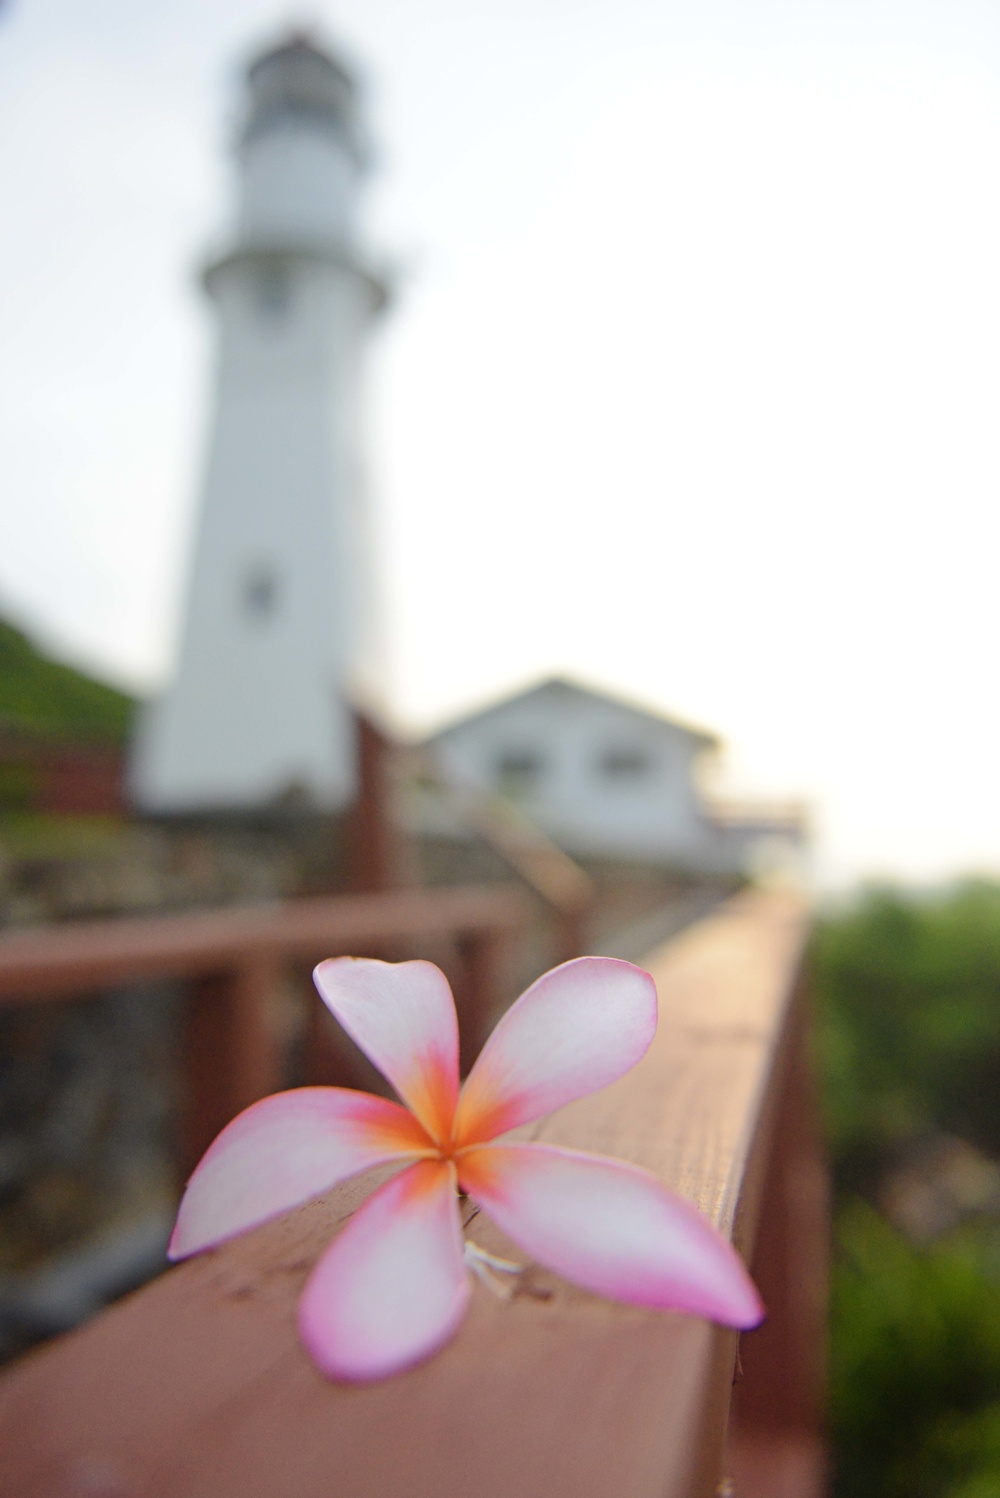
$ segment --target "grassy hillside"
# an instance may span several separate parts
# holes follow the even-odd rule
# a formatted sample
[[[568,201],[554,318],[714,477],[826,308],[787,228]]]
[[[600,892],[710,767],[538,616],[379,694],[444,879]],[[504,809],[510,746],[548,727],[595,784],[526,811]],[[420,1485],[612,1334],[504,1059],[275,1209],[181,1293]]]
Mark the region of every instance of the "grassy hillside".
[[[9,727],[45,736],[112,743],[123,742],[128,732],[135,705],[131,697],[68,666],[50,659],[35,647],[22,632],[0,620],[0,728]]]

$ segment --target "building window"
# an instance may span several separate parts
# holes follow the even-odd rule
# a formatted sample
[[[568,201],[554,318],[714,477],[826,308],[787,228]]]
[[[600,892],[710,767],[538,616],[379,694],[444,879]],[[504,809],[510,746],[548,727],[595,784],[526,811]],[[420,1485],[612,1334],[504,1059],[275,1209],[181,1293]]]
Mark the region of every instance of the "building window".
[[[260,622],[264,621],[273,615],[276,609],[278,600],[278,590],[277,579],[273,570],[267,566],[259,565],[249,571],[243,582],[242,599],[245,611],[253,619]]]
[[[601,774],[607,778],[619,780],[635,780],[645,775],[650,770],[650,763],[647,755],[640,749],[628,746],[618,746],[605,751],[600,758],[599,767]]]
[[[256,282],[256,298],[258,309],[267,320],[277,321],[284,319],[289,312],[291,301],[291,284],[288,272],[280,266],[265,268],[258,274]]]
[[[513,749],[501,752],[495,763],[495,781],[500,791],[509,794],[524,793],[534,786],[543,772],[544,762],[540,754],[529,749]]]

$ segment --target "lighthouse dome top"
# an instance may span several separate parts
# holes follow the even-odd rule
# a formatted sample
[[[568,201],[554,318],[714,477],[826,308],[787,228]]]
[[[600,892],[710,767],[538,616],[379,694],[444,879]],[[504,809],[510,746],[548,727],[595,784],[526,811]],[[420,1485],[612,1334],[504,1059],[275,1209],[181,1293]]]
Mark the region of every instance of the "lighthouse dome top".
[[[353,239],[353,221],[361,180],[368,162],[367,134],[360,116],[358,85],[351,71],[334,52],[306,33],[295,32],[256,57],[247,69],[244,113],[238,153],[240,165],[238,238],[245,247],[267,245],[271,250],[350,244]]]
[[[244,145],[274,128],[293,123],[330,131],[350,145],[357,156],[363,156],[357,121],[357,82],[351,71],[339,57],[308,33],[294,32],[253,60],[247,70],[248,99],[242,134]]]

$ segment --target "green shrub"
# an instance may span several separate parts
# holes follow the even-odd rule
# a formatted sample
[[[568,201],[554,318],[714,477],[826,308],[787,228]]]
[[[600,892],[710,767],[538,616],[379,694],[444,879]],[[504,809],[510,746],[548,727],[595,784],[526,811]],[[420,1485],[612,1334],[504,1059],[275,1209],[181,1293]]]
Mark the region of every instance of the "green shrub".
[[[832,1292],[831,1398],[838,1490],[846,1498],[995,1498],[1000,1494],[1000,1294],[978,1234],[970,1233],[919,1250],[908,1244],[866,1204],[855,1199],[838,1216]]]
[[[927,1128],[952,1132],[997,1155],[1000,1150],[1000,886],[971,881],[947,895],[922,899],[887,890],[871,891],[855,909],[821,924],[815,947],[815,972],[820,1014],[820,1049],[829,1135],[839,1183],[848,1184],[856,1168],[863,1185],[889,1152]]]
[[[871,890],[850,909],[821,923],[814,947],[814,966],[818,1011],[818,1053],[834,1175],[836,1218],[831,1309],[831,1405],[837,1492],[843,1498],[1000,1498],[1000,1221],[985,1215],[926,1245],[910,1244],[876,1210],[882,1187],[903,1156],[943,1133],[956,1135],[986,1154],[1000,1156],[1000,886],[972,880],[949,892],[923,897],[889,889]]]

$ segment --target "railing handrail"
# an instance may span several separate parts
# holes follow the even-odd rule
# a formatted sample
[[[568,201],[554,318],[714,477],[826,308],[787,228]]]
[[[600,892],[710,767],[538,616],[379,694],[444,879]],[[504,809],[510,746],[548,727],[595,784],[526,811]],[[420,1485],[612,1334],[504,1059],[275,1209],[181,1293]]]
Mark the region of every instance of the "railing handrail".
[[[431,941],[452,947],[456,997],[462,1017],[463,1065],[468,1066],[503,1000],[502,948],[530,921],[530,904],[523,892],[505,885],[401,890],[338,896],[34,928],[0,935],[0,1006],[80,997],[105,987],[146,979],[185,980],[189,989],[181,1035],[181,1081],[178,1111],[179,1159],[183,1177],[221,1128],[243,1108],[283,1084],[284,1051],[272,1021],[272,998],[285,969],[336,955],[379,955]],[[357,1082],[350,1056],[332,1051],[321,1005],[312,1005],[308,1014],[305,1068],[308,1081]]]
[[[127,917],[0,932],[0,1004],[56,997],[135,978],[191,976],[268,955],[291,960],[333,955],[347,943],[358,944],[517,929],[530,913],[524,896],[515,889],[497,885],[413,890],[300,899],[151,916]]]
[[[512,1300],[503,1303],[477,1288],[470,1315],[453,1343],[421,1367],[389,1382],[360,1388],[329,1384],[313,1368],[296,1339],[294,1308],[304,1277],[337,1226],[361,1202],[371,1183],[352,1181],[294,1213],[185,1264],[59,1344],[34,1354],[0,1380],[0,1439],[6,1495],[23,1498],[78,1491],[130,1492],[148,1498],[324,1498],[334,1488],[344,1498],[586,1498],[705,1498],[719,1490],[737,1336],[703,1321],[603,1302],[533,1268]],[[762,1201],[787,1193],[787,1145],[808,1135],[781,1112],[803,1058],[795,997],[807,920],[801,900],[775,893],[742,895],[647,959],[661,994],[661,1028],[646,1058],[622,1081],[561,1111],[532,1130],[535,1139],[624,1157],[645,1166],[697,1204],[751,1257]],[[800,1398],[792,1434],[807,1454],[798,1485],[780,1487],[774,1475],[739,1480],[740,1498],[820,1492],[809,1396]],[[783,1343],[784,1375],[806,1389],[816,1328],[799,1305],[798,1339]],[[786,1317],[772,1268],[770,1285],[760,1276],[779,1333]],[[487,1249],[511,1249],[479,1218],[475,1236]]]

